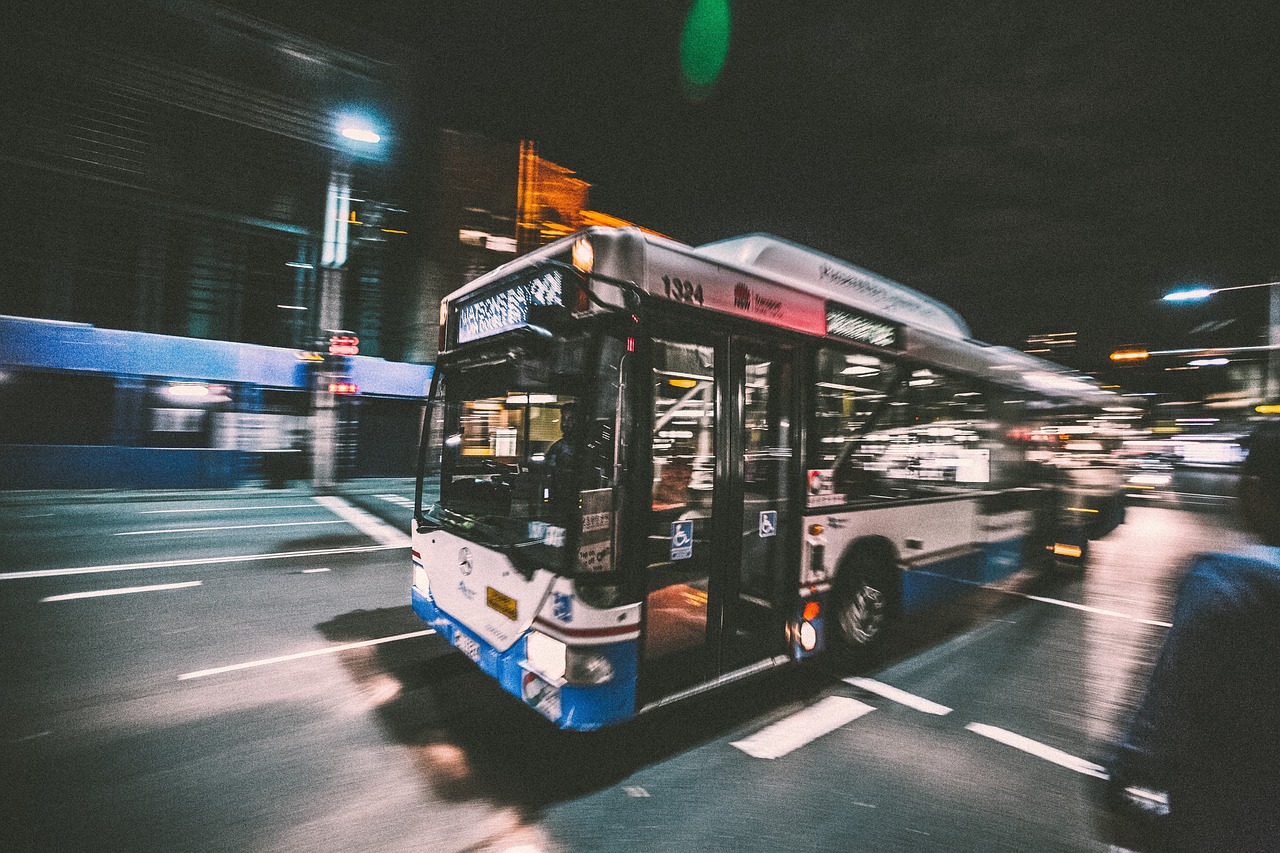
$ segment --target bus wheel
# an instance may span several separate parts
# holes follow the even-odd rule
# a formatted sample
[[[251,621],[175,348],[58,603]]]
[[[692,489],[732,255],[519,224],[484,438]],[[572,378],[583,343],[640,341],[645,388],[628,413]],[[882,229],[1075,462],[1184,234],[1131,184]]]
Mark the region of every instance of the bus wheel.
[[[842,654],[855,657],[878,639],[895,608],[896,591],[892,586],[893,571],[890,564],[885,562],[869,551],[863,551],[854,555],[837,575],[833,588],[833,620]]]

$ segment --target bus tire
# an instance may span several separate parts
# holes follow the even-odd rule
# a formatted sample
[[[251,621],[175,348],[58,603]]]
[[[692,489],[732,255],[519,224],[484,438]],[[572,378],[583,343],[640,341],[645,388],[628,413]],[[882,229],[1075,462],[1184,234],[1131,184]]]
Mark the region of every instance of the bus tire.
[[[885,540],[872,540],[854,545],[842,560],[832,587],[832,603],[831,624],[836,642],[832,645],[839,654],[848,659],[859,659],[881,636],[888,621],[898,610],[901,586],[892,545]]]

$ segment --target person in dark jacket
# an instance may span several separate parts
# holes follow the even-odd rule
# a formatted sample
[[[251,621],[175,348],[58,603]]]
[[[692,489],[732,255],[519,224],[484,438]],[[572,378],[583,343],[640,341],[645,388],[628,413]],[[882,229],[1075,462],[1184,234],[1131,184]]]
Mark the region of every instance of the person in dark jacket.
[[[545,475],[544,498],[548,507],[550,519],[559,525],[566,525],[571,521],[574,509],[578,506],[579,496],[578,466],[576,458],[581,422],[578,415],[576,402],[571,401],[563,404],[560,411],[560,427],[562,435],[548,449],[545,456]]]
[[[1118,745],[1110,771],[1109,791],[1112,804],[1142,802],[1153,791],[1167,792],[1167,813],[1157,821],[1160,845],[1176,851],[1280,851],[1280,423],[1258,428],[1247,442],[1248,456],[1241,471],[1239,507],[1243,520],[1260,544],[1234,552],[1203,554],[1196,559],[1180,585],[1172,621],[1149,684],[1128,733]],[[1164,803],[1153,810],[1165,814]]]

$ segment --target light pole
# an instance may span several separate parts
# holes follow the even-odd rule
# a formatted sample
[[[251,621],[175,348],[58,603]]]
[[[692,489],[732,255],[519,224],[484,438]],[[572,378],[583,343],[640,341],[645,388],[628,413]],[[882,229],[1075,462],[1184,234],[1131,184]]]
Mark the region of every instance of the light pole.
[[[1270,288],[1268,340],[1268,359],[1263,391],[1264,397],[1268,402],[1276,399],[1280,394],[1280,281],[1220,288],[1198,287],[1181,289],[1166,294],[1162,297],[1163,301],[1178,303],[1199,302],[1221,292],[1260,288]]]
[[[343,307],[342,300],[351,219],[351,171],[356,158],[375,158],[381,154],[382,136],[367,119],[344,115],[335,122],[336,135],[327,193],[318,285],[318,334],[323,347],[329,347],[329,337],[342,328]],[[319,492],[330,492],[335,484],[338,452],[338,406],[336,396],[327,377],[322,377],[313,390],[312,441],[312,486]]]

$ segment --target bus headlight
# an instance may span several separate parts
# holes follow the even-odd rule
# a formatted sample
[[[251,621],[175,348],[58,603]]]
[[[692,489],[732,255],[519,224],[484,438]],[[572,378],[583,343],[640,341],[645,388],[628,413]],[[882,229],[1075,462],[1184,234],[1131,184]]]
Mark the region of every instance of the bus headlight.
[[[567,655],[567,664],[566,679],[568,683],[580,685],[592,685],[605,683],[613,678],[614,672],[612,664],[606,655],[600,649],[589,647],[569,648]]]
[[[591,685],[605,683],[613,678],[614,670],[611,662],[603,651],[590,647],[568,647],[560,641],[534,630],[529,635],[526,642],[526,655],[529,666],[550,681],[554,683],[564,682],[579,685]]]
[[[526,643],[526,655],[530,666],[551,681],[558,682],[565,677],[567,665],[566,644],[534,630],[528,636]]]

